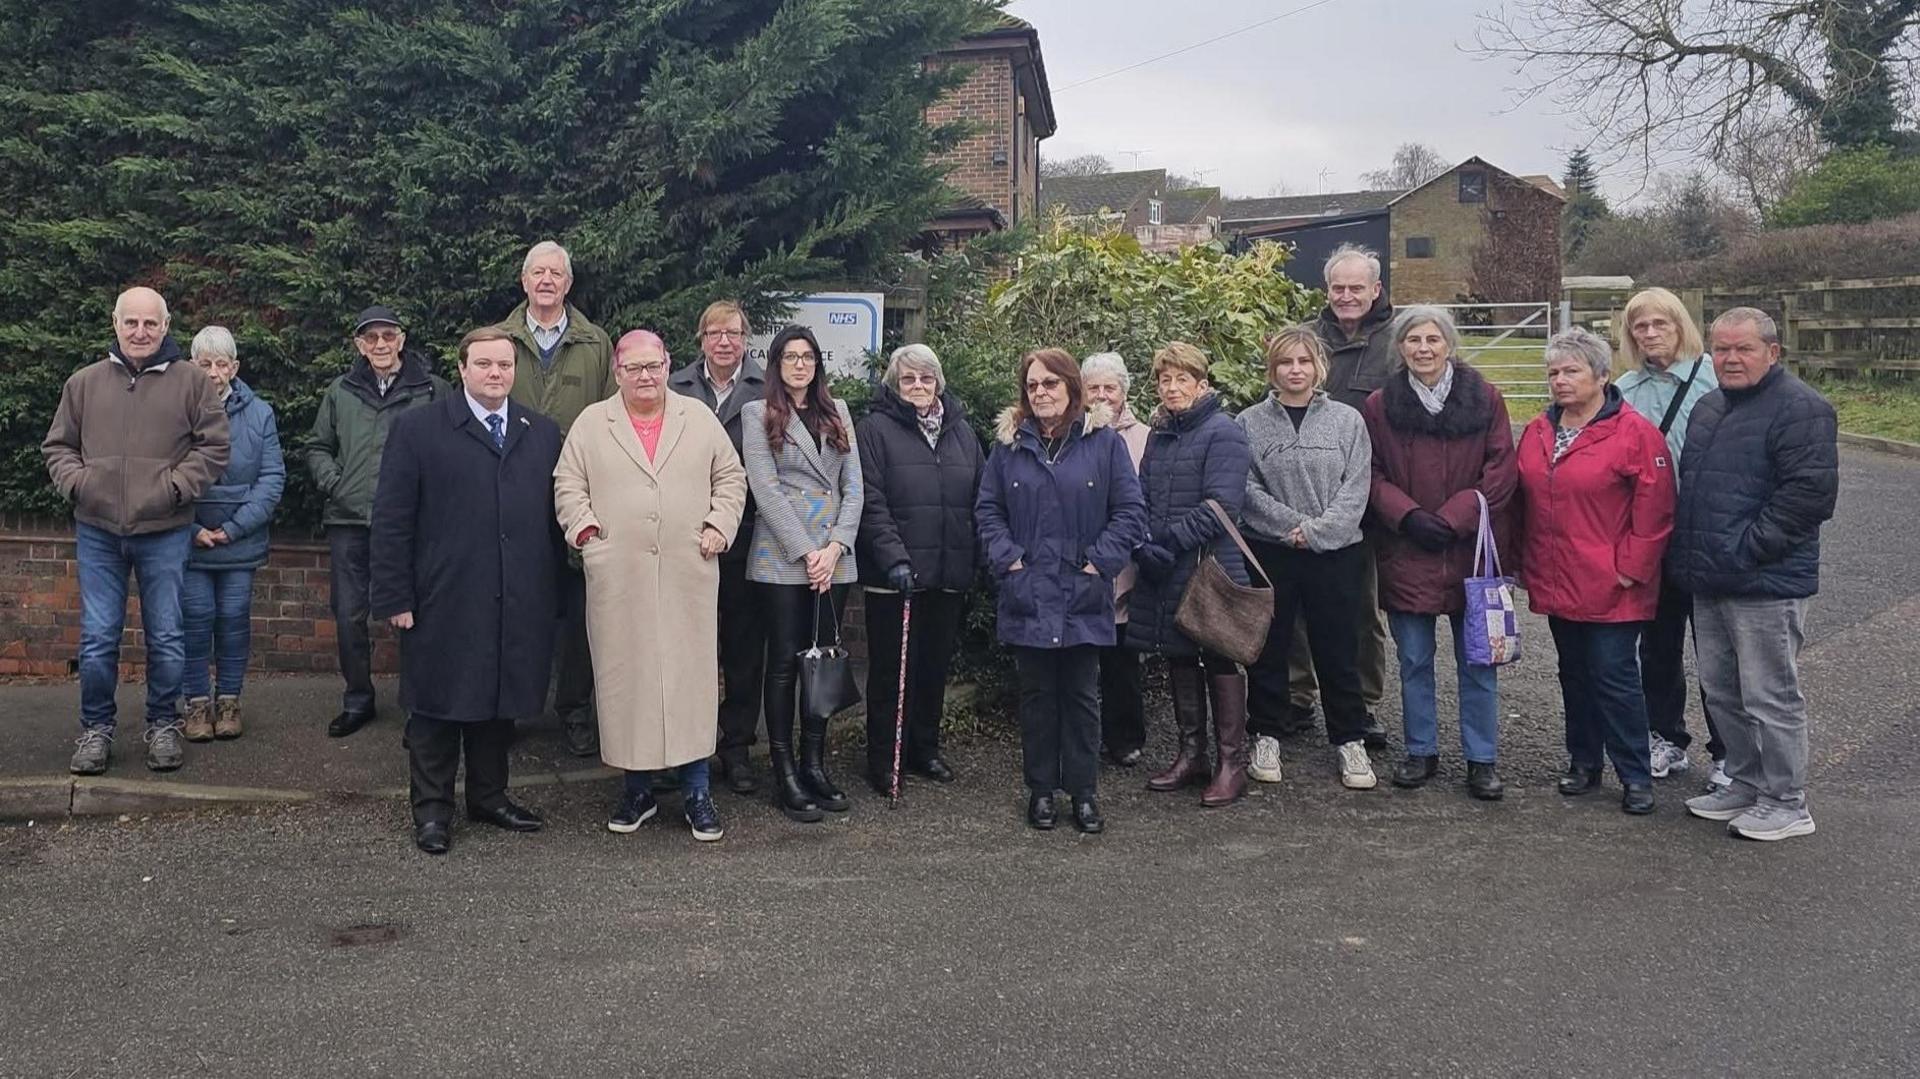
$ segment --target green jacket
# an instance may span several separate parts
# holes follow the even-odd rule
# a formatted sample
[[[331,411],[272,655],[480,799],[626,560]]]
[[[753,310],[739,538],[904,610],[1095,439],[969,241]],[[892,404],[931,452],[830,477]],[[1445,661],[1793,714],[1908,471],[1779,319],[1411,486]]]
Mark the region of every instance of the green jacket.
[[[394,419],[407,410],[453,393],[449,383],[431,372],[425,355],[408,349],[386,395],[381,395],[371,368],[364,357],[357,357],[349,371],[329,384],[324,392],[306,446],[306,459],[314,482],[327,495],[322,524],[368,527],[375,488],[388,431]]]
[[[551,418],[565,434],[585,406],[605,399],[617,392],[612,367],[612,343],[608,335],[569,303],[565,308],[568,325],[549,367],[540,364],[539,351],[527,323],[527,304],[523,302],[497,326],[508,333],[515,341],[516,361],[512,399]]]

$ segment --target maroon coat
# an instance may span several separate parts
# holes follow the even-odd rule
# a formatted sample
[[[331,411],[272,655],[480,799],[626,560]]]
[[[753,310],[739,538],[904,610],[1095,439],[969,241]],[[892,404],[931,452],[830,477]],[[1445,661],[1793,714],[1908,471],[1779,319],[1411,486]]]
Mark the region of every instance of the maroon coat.
[[[1374,543],[1378,565],[1380,606],[1389,611],[1422,614],[1450,614],[1464,610],[1463,581],[1471,575],[1479,516],[1475,489],[1486,495],[1505,574],[1512,575],[1518,568],[1520,550],[1513,540],[1512,521],[1517,474],[1513,435],[1504,401],[1498,390],[1470,367],[1455,361],[1454,382],[1441,413],[1429,415],[1408,383],[1405,370],[1397,370],[1364,403],[1361,410],[1372,441],[1372,489],[1366,529]],[[1441,552],[1428,552],[1402,531],[1403,518],[1416,507],[1438,514],[1454,529],[1455,541]]]

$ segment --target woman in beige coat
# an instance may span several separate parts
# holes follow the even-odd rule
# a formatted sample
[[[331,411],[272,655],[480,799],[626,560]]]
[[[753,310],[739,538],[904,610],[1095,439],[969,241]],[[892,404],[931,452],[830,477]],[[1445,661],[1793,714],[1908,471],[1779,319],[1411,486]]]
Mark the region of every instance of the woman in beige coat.
[[[602,760],[626,771],[625,794],[607,828],[630,834],[658,811],[650,792],[650,773],[675,767],[679,773],[686,820],[697,840],[718,840],[723,832],[709,793],[708,760],[716,748],[718,556],[732,543],[745,504],[746,475],[722,425],[701,403],[666,391],[669,356],[658,336],[638,329],[621,337],[613,358],[618,395],[588,406],[572,426],[555,473],[555,513],[569,543],[581,550],[586,574],[587,626],[593,662]]]

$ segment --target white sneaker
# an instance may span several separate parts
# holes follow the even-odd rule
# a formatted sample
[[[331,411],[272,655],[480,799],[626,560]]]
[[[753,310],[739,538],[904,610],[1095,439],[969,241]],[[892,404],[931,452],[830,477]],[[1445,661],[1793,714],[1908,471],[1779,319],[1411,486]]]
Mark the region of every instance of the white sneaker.
[[[1650,770],[1653,778],[1667,778],[1670,774],[1685,773],[1690,769],[1690,762],[1685,751],[1656,733],[1650,735]]]
[[[1375,788],[1377,780],[1363,741],[1356,740],[1338,746],[1341,782],[1345,788],[1356,790],[1367,790]]]
[[[1257,781],[1268,783],[1280,783],[1283,778],[1279,741],[1271,736],[1261,735],[1256,738],[1248,774]]]
[[[1717,759],[1712,762],[1714,766],[1709,781],[1708,788],[1709,792],[1729,789],[1732,784],[1731,780],[1725,769],[1725,759]]]

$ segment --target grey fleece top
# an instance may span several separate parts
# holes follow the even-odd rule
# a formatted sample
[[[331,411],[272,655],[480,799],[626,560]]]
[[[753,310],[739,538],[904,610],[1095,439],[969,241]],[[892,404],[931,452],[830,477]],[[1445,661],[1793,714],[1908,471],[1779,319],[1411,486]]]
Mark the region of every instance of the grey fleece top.
[[[1265,541],[1285,545],[1292,528],[1301,527],[1311,551],[1324,552],[1345,548],[1361,541],[1360,521],[1368,505],[1371,479],[1371,447],[1365,423],[1358,411],[1331,399],[1325,391],[1316,390],[1298,431],[1273,393],[1237,417],[1249,440],[1253,459],[1242,516],[1246,529]]]

